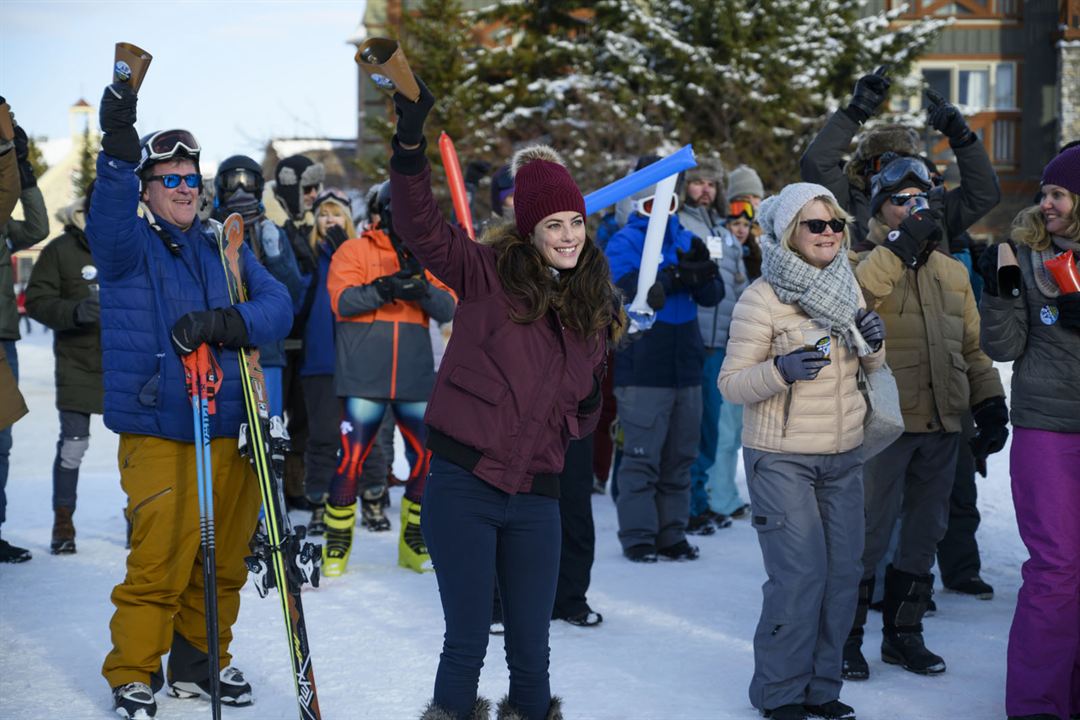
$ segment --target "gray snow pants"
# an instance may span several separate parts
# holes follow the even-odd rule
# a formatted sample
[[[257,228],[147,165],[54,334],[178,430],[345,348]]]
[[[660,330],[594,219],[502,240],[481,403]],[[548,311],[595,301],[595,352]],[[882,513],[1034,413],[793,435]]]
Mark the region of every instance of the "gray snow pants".
[[[616,502],[619,525],[619,538],[624,550],[637,545],[652,545],[658,548],[670,547],[684,540],[690,505],[691,467],[697,457],[702,409],[701,387],[697,385],[684,388],[629,386],[615,388],[618,418],[624,433],[623,455],[618,471],[619,494]]]
[[[757,531],[768,579],[763,586],[762,612],[754,637],[755,668],[749,690],[750,702],[760,710],[772,710],[787,704],[824,704],[840,697],[843,646],[855,616],[864,534],[861,448],[835,455],[778,454],[744,447],[744,460],[752,511],[752,523]]]
[[[934,563],[938,544],[945,534],[948,525],[950,497],[954,483],[960,433],[905,433],[891,445],[866,463],[864,476],[866,533],[863,557],[864,577],[869,578],[888,549],[893,526],[900,518],[900,538],[891,564],[899,571],[917,575],[928,574]]]

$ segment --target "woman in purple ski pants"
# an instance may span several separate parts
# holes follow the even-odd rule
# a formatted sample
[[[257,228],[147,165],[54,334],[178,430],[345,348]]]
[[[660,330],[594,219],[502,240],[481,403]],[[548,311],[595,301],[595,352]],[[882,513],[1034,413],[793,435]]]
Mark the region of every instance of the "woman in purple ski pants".
[[[1010,463],[1013,497],[1020,534],[1031,556],[1022,567],[1023,578],[1009,639],[1005,706],[1010,720],[1048,720],[1080,717],[1080,390],[1080,271],[1076,268],[1080,246],[1080,145],[1061,152],[1043,169],[1041,203],[1023,210],[1013,222],[1016,263],[998,245],[989,247],[980,260],[980,270],[986,283],[981,300],[983,350],[996,361],[1013,361],[1011,416],[1014,429]],[[1058,273],[1048,271],[1047,261],[1062,268]]]

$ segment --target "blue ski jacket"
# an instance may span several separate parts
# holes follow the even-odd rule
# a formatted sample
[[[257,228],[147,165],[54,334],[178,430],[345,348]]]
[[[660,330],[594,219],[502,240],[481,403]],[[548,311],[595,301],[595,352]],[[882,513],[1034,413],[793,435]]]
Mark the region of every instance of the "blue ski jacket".
[[[327,283],[332,253],[326,242],[320,240],[317,246],[317,269],[311,279],[314,295],[311,307],[304,327],[303,358],[300,372],[301,376],[333,375],[335,370],[335,318],[327,287]]]
[[[704,306],[715,306],[723,296],[723,282],[718,278],[693,292],[684,291],[668,294],[663,308],[656,313],[656,320],[651,328],[616,352],[614,386],[685,387],[700,385],[704,361],[704,348],[697,318],[699,303]],[[605,251],[610,265],[612,278],[630,301],[635,295],[648,221],[648,217],[636,212],[631,214],[625,226],[611,236]],[[678,263],[677,251],[689,251],[694,235],[681,226],[676,215],[669,218],[662,246],[660,270]]]
[[[105,397],[104,422],[114,432],[149,435],[193,443],[193,416],[185,385],[184,369],[170,342],[171,327],[184,313],[230,306],[228,288],[214,228],[197,220],[185,231],[162,221],[158,222],[174,249],[151,227],[147,219],[138,216],[139,186],[134,164],[100,153],[97,160],[97,180],[90,207],[86,231],[100,281],[101,327]],[[288,292],[256,259],[246,244],[241,249],[241,275],[250,301],[235,305],[245,322],[251,345],[270,344],[284,337],[291,326],[293,311]],[[236,437],[245,416],[237,352],[220,348],[213,350],[222,369],[223,382],[216,399],[216,414],[211,417],[211,437]]]

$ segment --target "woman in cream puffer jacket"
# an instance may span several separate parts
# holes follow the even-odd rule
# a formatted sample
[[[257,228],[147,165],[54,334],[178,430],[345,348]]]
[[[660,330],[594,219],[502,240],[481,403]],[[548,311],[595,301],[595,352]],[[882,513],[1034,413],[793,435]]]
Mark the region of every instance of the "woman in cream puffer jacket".
[[[755,669],[749,690],[752,704],[772,718],[849,717],[853,710],[839,701],[843,644],[855,613],[863,546],[862,429],[866,405],[858,386],[859,365],[869,371],[883,363],[884,324],[876,313],[866,311],[849,262],[847,216],[826,187],[798,182],[764,201],[759,209],[763,256],[762,275],[742,295],[734,309],[725,359],[717,381],[725,402],[744,404],[743,435],[744,457],[752,514],[769,580],[763,586],[763,609],[754,639]],[[814,331],[810,320],[819,320],[826,329]]]

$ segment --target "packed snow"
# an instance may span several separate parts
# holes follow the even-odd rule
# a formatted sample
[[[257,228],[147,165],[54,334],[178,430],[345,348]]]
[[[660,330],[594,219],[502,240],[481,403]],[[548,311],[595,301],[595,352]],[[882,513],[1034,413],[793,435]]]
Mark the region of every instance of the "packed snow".
[[[598,542],[589,601],[605,618],[597,628],[578,628],[557,620],[551,627],[551,687],[563,699],[566,718],[586,720],[750,720],[759,716],[746,697],[754,660],[751,642],[758,616],[764,575],[754,530],[746,521],[697,540],[702,552],[699,562],[638,565],[623,560],[616,536],[617,520],[610,496],[592,496]],[[32,413],[15,425],[4,539],[33,550],[32,562],[0,566],[0,718],[113,718],[110,691],[99,672],[109,641],[110,592],[124,575],[124,503],[116,467],[117,438],[95,416],[90,449],[82,466],[76,522],[78,554],[56,557],[48,553],[51,525],[51,468],[58,428],[54,403],[51,335],[38,326],[18,344],[22,389]],[[359,528],[347,574],[305,589],[303,597],[323,718],[389,720],[416,718],[430,697],[442,639],[442,619],[435,577],[400,569],[396,562],[398,521],[392,533],[372,534]],[[990,478],[979,479],[983,577],[996,587],[995,599],[985,602],[937,590],[938,613],[926,621],[927,645],[946,659],[949,671],[938,677],[921,677],[881,663],[876,651],[881,615],[872,612],[867,630],[871,680],[846,684],[841,698],[856,708],[860,720],[985,720],[1004,717],[1004,683],[1007,637],[1025,552],[1018,536],[1010,495],[1007,450],[990,458]],[[224,709],[224,718],[256,720],[297,717],[280,606],[272,598],[260,599],[250,584],[244,588],[232,651],[257,697],[252,708]],[[499,637],[492,638],[479,692],[495,701],[506,693],[508,678]],[[187,720],[209,716],[205,701],[176,699],[158,692],[158,719]],[[398,512],[401,489],[394,489],[394,512]]]

